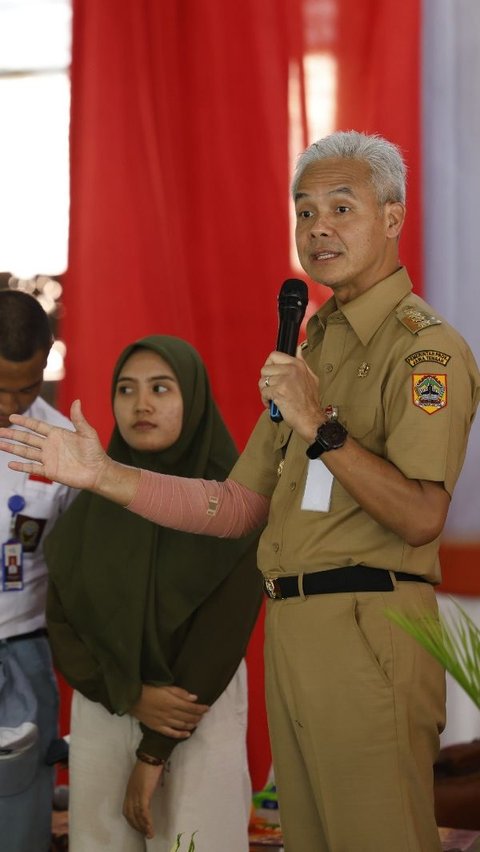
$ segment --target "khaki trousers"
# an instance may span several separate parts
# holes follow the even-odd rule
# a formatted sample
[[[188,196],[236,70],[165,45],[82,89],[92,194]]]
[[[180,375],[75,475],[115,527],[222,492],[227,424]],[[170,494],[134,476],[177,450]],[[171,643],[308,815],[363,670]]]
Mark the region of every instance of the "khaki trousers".
[[[445,679],[443,670],[418,643],[387,619],[384,611],[390,607],[412,614],[437,614],[435,595],[430,585],[401,581],[391,593],[340,593],[268,602],[266,629],[266,682],[268,713],[285,848],[285,852],[438,852],[441,848],[434,816],[432,766],[439,749],[439,733],[444,726]]]

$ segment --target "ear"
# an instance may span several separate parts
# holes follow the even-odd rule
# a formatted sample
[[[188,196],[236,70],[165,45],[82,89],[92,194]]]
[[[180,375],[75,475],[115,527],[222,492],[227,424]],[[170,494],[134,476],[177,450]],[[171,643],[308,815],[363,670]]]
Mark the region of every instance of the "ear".
[[[400,202],[387,202],[385,206],[385,212],[386,234],[387,238],[392,239],[398,238],[402,229],[404,222],[406,213],[406,209],[404,204]]]

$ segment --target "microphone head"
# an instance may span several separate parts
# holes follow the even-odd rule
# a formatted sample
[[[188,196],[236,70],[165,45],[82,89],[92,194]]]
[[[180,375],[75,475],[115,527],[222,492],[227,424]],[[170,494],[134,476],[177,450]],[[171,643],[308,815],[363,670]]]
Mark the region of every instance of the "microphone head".
[[[308,288],[304,281],[299,279],[287,279],[282,285],[278,297],[278,304],[279,310],[285,308],[289,309],[293,308],[299,311],[301,320],[303,318],[308,302]]]

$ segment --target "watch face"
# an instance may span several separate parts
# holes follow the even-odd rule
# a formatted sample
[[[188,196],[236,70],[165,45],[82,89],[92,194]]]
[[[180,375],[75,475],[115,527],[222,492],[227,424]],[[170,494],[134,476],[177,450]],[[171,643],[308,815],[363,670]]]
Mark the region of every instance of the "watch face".
[[[345,442],[347,435],[347,431],[343,425],[336,420],[330,420],[323,424],[319,429],[317,439],[325,448],[326,450],[341,448]]]
[[[324,452],[340,448],[344,445],[348,434],[346,428],[336,420],[329,420],[319,427],[316,438],[313,444],[307,449],[306,454],[309,459],[316,459]]]

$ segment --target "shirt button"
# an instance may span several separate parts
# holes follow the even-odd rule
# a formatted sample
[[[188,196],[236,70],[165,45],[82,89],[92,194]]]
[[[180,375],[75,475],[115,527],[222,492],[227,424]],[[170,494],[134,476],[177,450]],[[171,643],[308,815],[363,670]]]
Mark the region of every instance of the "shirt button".
[[[280,547],[279,543],[275,542],[272,545],[274,552],[278,552],[280,548]]]
[[[331,363],[327,363],[324,367],[326,373],[327,372],[328,373],[333,371],[333,366]]]
[[[294,491],[296,487],[296,483],[297,482],[294,481],[290,482],[289,487],[291,491]]]

